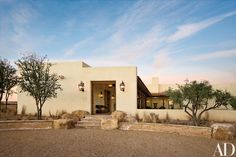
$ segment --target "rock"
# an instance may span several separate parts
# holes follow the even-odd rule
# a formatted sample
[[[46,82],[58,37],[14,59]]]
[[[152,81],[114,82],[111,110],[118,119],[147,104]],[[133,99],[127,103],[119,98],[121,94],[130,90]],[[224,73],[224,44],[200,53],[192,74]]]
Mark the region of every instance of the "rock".
[[[235,129],[234,125],[225,123],[216,123],[212,125],[211,126],[212,130],[213,128],[212,133],[212,138],[219,140],[230,140],[234,139],[235,133]]]
[[[62,115],[61,118],[62,119],[72,119],[74,123],[75,123],[80,120],[80,117],[74,114],[72,114],[66,113]]]
[[[135,116],[130,115],[132,114],[127,114],[124,119],[124,122],[138,122],[138,121]]]
[[[105,118],[101,120],[101,128],[105,130],[111,130],[119,128],[118,127],[118,119],[108,118],[110,119]]]
[[[111,115],[113,119],[118,119],[119,122],[123,122],[126,115],[126,113],[122,111],[114,111],[114,113],[113,111]]]
[[[86,115],[89,115],[89,112],[87,111],[79,110],[75,110],[77,111],[73,111],[72,114],[73,115],[78,117],[79,119],[84,118],[85,118]]]
[[[68,113],[65,113],[61,115],[61,119],[72,119],[73,115]]]
[[[54,120],[53,123],[53,128],[56,129],[70,129],[75,127],[75,124],[73,120],[71,119],[57,119],[59,120]]]

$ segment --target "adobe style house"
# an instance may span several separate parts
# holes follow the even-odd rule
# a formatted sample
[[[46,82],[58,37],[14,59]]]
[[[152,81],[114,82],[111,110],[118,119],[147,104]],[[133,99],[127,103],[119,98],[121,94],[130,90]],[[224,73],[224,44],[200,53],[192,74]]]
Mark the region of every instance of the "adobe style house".
[[[84,110],[89,112],[92,114],[108,114],[116,110],[124,111],[130,114],[134,114],[144,112],[157,112],[161,116],[167,114],[167,112],[173,116],[178,119],[186,119],[186,116],[183,110],[177,110],[179,106],[174,106],[169,102],[168,97],[163,93],[170,87],[175,87],[175,85],[166,85],[158,83],[158,78],[153,78],[152,83],[146,86],[137,74],[137,67],[92,67],[83,62],[76,61],[74,62],[62,62],[54,63],[51,70],[60,76],[60,82],[63,90],[58,92],[57,98],[46,101],[43,108],[43,114],[49,114],[49,112],[54,114],[58,111],[64,110],[68,112],[71,112],[75,110]],[[34,99],[25,93],[18,93],[18,112],[20,113],[23,106],[26,106],[26,113],[36,113],[36,108]],[[236,86],[230,85],[228,86],[221,87],[221,89],[226,89],[235,95],[236,91]],[[165,111],[160,109],[168,109]]]
[[[130,113],[135,113],[135,109],[137,108],[137,93],[138,89],[143,89],[145,86],[138,81],[137,72],[137,67],[91,67],[83,62],[58,62],[60,63],[55,63],[51,70],[59,75],[61,79],[60,82],[63,90],[59,92],[56,99],[52,99],[48,101],[44,104],[43,111],[44,114],[48,114],[49,112],[54,113],[57,111],[65,110],[69,112],[80,109],[81,110],[85,110],[93,114],[106,113],[110,113],[116,110],[126,111]],[[26,96],[26,93],[18,93],[18,111],[20,112],[23,105],[25,105],[27,112],[35,113],[35,109],[34,100],[30,96]],[[122,84],[124,85],[124,89],[120,89]]]
[[[147,102],[152,101],[152,95],[148,89],[139,76],[137,76],[137,67],[92,67],[87,64],[83,62],[58,62],[60,63],[55,63],[52,69],[53,72],[58,74],[61,78],[60,83],[62,86],[63,91],[58,92],[58,96],[56,99],[52,99],[46,102],[43,108],[43,113],[48,114],[49,112],[54,113],[58,111],[65,110],[69,112],[80,109],[81,110],[85,110],[93,114],[107,114],[117,110],[125,111],[131,114],[135,114],[137,109],[147,108]],[[26,93],[18,93],[18,112],[20,112],[22,107],[26,106],[28,112],[35,113],[35,108],[34,101],[31,97],[26,95]],[[168,103],[166,96],[158,95],[154,95],[153,101],[155,102],[160,100],[156,100],[157,97],[161,97],[161,106]],[[154,102],[156,109],[158,104]]]

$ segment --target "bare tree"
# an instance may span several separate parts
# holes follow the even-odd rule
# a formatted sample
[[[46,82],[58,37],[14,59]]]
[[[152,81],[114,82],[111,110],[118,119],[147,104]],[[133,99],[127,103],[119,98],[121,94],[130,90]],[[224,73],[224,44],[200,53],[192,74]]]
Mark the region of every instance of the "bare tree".
[[[35,103],[37,108],[38,118],[39,119],[41,119],[42,115],[42,109],[44,104],[48,99],[55,98],[57,95],[57,90],[61,90],[61,86],[58,82],[59,78],[56,74],[52,73],[50,73],[50,67],[53,65],[47,61],[49,60],[46,60],[46,57],[40,57],[34,54],[30,54],[32,55],[25,56],[18,60],[16,63],[19,68],[20,71],[19,84],[23,92],[26,92],[35,99]]]

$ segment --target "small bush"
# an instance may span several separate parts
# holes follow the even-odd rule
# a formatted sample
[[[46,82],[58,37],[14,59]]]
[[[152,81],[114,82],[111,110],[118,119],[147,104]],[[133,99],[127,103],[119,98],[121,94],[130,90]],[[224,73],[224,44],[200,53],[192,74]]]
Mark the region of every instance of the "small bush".
[[[157,123],[159,120],[159,115],[154,113],[150,113],[150,115],[152,123]]]
[[[152,121],[151,117],[149,113],[147,115],[144,111],[143,118],[143,122],[148,123],[152,123]]]
[[[140,119],[140,118],[138,113],[135,114],[135,118],[139,123]]]
[[[54,117],[54,116],[51,112],[50,110],[49,112],[49,117]]]
[[[65,110],[58,111],[57,109],[55,116],[57,119],[60,119],[63,114],[67,113],[67,111]]]
[[[169,116],[168,113],[166,113],[166,117],[161,121],[165,123],[169,122],[170,118],[169,120]]]

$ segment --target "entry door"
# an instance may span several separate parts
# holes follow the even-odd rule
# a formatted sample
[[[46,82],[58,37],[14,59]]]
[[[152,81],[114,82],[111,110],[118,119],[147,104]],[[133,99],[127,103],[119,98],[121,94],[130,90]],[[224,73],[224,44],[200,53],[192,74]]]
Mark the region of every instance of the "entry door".
[[[105,92],[104,95],[104,105],[107,107],[108,111],[109,112],[110,112],[111,106],[111,92],[107,90],[103,91]]]

